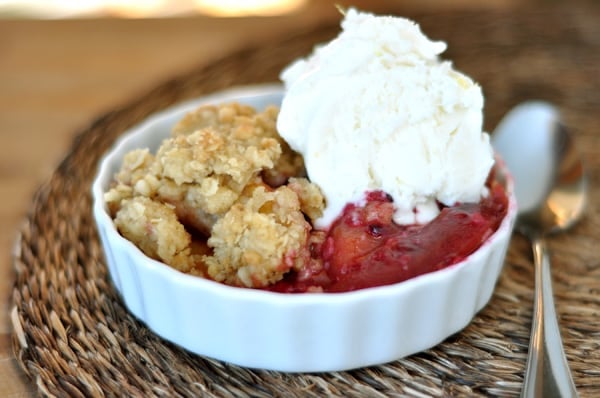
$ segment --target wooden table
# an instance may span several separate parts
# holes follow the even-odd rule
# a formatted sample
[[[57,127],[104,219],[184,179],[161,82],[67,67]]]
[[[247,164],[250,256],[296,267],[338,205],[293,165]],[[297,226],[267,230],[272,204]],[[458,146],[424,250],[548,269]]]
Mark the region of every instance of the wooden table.
[[[19,223],[26,212],[35,189],[49,176],[67,151],[74,135],[99,115],[124,103],[159,83],[196,65],[207,63],[240,47],[258,43],[269,37],[309,28],[328,18],[339,18],[332,2],[322,2],[296,14],[284,17],[221,19],[195,17],[174,19],[132,20],[103,19],[54,21],[0,20],[0,133],[3,141],[0,147],[0,194],[3,204],[0,208],[0,218],[4,224],[0,231],[0,358],[0,397],[32,396],[35,392],[35,382],[24,375],[15,360],[11,344],[10,301],[13,273],[10,255]],[[386,6],[386,1],[353,1],[352,3],[364,9],[376,10]],[[515,0],[494,0],[492,6],[511,6]],[[471,1],[460,1],[461,6],[468,6]]]

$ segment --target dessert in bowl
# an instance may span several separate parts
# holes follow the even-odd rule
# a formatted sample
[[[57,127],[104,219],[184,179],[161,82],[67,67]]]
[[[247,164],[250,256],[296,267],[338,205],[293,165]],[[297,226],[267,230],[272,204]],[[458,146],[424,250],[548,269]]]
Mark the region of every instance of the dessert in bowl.
[[[129,310],[159,335],[195,353],[249,367],[293,372],[342,370],[384,363],[430,348],[465,327],[490,298],[503,263],[516,212],[510,177],[499,160],[495,162],[487,135],[481,131],[482,96],[477,85],[436,58],[444,46],[427,40],[410,21],[388,18],[381,25],[388,30],[400,23],[401,43],[413,45],[396,47],[386,39],[372,41],[369,35],[380,18],[350,10],[344,22],[345,34],[380,44],[382,59],[376,61],[387,69],[418,68],[414,73],[387,76],[385,90],[376,90],[378,71],[370,64],[369,47],[352,56],[368,67],[350,72],[326,66],[331,57],[340,59],[342,35],[307,59],[295,63],[282,74],[285,84],[234,88],[178,105],[154,115],[125,133],[103,160],[93,187],[94,210],[111,277]],[[345,89],[343,76],[350,76],[355,91]],[[334,99],[321,99],[335,87]],[[366,96],[367,111],[358,104]],[[393,64],[400,53],[400,67]],[[452,137],[440,144],[440,137]],[[390,102],[406,105],[390,107]]]

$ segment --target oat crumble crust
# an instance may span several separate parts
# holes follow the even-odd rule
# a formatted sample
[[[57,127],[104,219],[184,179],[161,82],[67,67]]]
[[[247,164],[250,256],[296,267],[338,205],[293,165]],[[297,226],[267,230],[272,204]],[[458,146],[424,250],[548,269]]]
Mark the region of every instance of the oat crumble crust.
[[[123,200],[114,220],[117,227],[122,234],[137,245],[143,252],[152,257],[162,259],[173,267],[183,272],[189,272],[197,261],[191,253],[191,236],[178,221],[173,207],[142,196],[139,196]]]
[[[259,113],[249,106],[231,103],[217,106],[203,106],[188,114],[173,128],[171,137],[163,141],[154,156],[148,149],[137,149],[127,153],[110,189],[105,195],[107,205],[121,234],[135,244],[147,255],[160,260],[181,271],[208,277],[235,286],[264,287],[281,279],[291,269],[299,270],[311,260],[308,245],[311,228],[310,221],[321,216],[324,206],[324,199],[318,187],[306,180],[302,157],[290,149],[276,131],[277,107],[271,106]],[[207,243],[212,250],[195,250],[199,233],[209,237]]]

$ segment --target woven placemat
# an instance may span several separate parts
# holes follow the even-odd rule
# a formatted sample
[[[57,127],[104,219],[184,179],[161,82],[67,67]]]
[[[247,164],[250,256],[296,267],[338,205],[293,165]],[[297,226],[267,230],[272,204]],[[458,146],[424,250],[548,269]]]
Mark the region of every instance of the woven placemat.
[[[110,281],[91,214],[90,186],[100,157],[124,130],[156,111],[181,100],[237,85],[276,81],[280,69],[292,59],[309,51],[315,43],[331,38],[338,30],[337,25],[327,25],[300,35],[242,51],[164,83],[131,104],[101,117],[77,137],[69,152],[50,180],[37,191],[16,246],[14,261],[16,276],[13,294],[14,346],[20,365],[35,382],[42,396],[203,396],[214,397],[325,396],[515,396],[520,391],[527,353],[532,307],[533,275],[528,243],[518,235],[513,238],[506,265],[492,300],[467,328],[431,350],[387,365],[346,372],[317,374],[291,374],[245,369],[194,355],[160,339],[128,313]],[[511,106],[522,100],[540,97],[558,104],[584,153],[591,176],[591,206],[584,220],[571,233],[549,239],[553,253],[555,294],[565,348],[581,396],[600,396],[600,266],[596,240],[600,232],[599,200],[600,172],[600,90],[598,75],[600,64],[600,7],[583,5],[569,8],[556,7],[518,12],[480,11],[413,15],[430,37],[449,42],[448,58],[482,84],[486,97],[486,126],[489,130]]]

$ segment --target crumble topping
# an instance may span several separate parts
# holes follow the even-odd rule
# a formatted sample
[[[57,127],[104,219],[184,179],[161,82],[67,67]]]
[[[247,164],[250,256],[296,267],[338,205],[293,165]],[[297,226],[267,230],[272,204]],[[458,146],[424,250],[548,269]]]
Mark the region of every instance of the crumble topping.
[[[221,218],[215,224],[207,244],[214,248],[214,255],[206,258],[208,275],[217,281],[229,284],[250,287],[264,287],[280,280],[291,268],[300,269],[308,257],[307,244],[308,232],[311,228],[300,209],[300,200],[296,192],[285,186],[273,190],[263,185],[255,185],[248,188],[240,200]]]
[[[104,196],[119,232],[139,247],[146,255],[162,261],[181,271],[205,276],[231,285],[251,287],[263,287],[278,281],[291,269],[299,270],[309,259],[308,238],[312,220],[322,216],[324,200],[319,188],[306,179],[302,157],[291,149],[276,132],[277,107],[272,106],[258,113],[252,107],[234,103],[217,106],[203,106],[188,114],[173,128],[171,137],[165,139],[154,155],[147,149],[137,149],[127,153],[110,189]],[[205,240],[209,249],[201,245]]]
[[[190,252],[191,236],[178,220],[173,207],[142,196],[123,200],[114,220],[117,227],[123,236],[135,244],[150,257],[161,259],[173,267],[183,272],[187,272],[194,267],[194,258]]]

